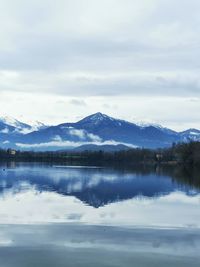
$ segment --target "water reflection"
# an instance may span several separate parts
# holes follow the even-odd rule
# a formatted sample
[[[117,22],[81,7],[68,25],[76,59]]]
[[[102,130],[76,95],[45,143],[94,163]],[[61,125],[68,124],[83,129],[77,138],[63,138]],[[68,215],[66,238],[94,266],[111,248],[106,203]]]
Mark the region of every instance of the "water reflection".
[[[69,225],[57,225],[26,225],[0,226],[0,256],[1,261],[0,265],[4,267],[28,267],[40,266],[61,267],[69,266],[76,267],[89,267],[95,266],[104,267],[111,266],[119,267],[123,266],[130,267],[134,266],[141,267],[150,267],[161,266],[166,267],[170,266],[183,267],[195,267],[199,266],[200,232],[192,229],[186,231],[182,230],[131,229],[116,227]]]
[[[200,213],[198,212],[200,201],[199,178],[197,170],[192,173],[187,170],[170,168],[158,168],[137,167],[133,170],[83,167],[50,166],[35,164],[16,164],[12,163],[6,166],[1,166],[0,175],[0,222],[5,223],[33,223],[56,222],[77,222],[95,224],[128,225],[177,227],[184,226],[200,227]]]

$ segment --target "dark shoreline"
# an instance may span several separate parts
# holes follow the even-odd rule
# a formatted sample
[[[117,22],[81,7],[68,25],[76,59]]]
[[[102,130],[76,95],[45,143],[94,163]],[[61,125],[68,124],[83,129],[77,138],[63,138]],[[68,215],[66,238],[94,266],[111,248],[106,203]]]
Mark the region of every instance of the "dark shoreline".
[[[95,151],[90,151],[88,150],[80,152],[67,150],[63,151],[45,151],[41,152],[37,151],[19,151],[11,149],[5,150],[0,150],[0,161],[13,161],[36,162],[62,162],[66,164],[75,164],[80,163],[80,164],[113,166],[114,165],[123,165],[130,166],[135,164],[154,165],[168,165],[176,166],[180,165],[185,166],[200,166],[200,142],[192,142],[188,143],[174,144],[171,148],[155,149],[151,149],[139,148],[119,151],[111,152],[101,151],[103,150]]]

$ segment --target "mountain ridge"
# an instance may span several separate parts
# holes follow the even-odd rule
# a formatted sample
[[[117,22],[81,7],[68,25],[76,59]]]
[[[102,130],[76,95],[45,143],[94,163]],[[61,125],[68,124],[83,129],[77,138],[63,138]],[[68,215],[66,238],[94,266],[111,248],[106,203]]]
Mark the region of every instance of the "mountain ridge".
[[[11,147],[16,149],[29,150],[45,150],[49,149],[56,150],[63,148],[69,149],[85,145],[104,146],[123,145],[126,147],[142,147],[151,148],[166,147],[170,146],[174,143],[181,142],[200,141],[200,130],[196,129],[188,129],[181,132],[177,132],[168,128],[153,124],[143,125],[142,126],[128,121],[114,118],[99,112],[88,116],[76,122],[64,123],[52,126],[47,126],[39,122],[37,128],[14,119],[0,119],[0,147],[5,148]]]

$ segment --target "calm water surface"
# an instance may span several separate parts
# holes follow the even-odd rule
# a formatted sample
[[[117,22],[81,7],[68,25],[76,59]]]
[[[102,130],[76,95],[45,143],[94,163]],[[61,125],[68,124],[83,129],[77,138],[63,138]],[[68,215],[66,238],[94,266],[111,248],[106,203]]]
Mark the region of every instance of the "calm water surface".
[[[136,167],[132,170],[77,166],[67,166],[13,163],[1,164],[0,171],[0,267],[55,266],[133,266],[137,267],[144,266],[200,266],[200,177],[198,172],[180,169],[169,169]]]

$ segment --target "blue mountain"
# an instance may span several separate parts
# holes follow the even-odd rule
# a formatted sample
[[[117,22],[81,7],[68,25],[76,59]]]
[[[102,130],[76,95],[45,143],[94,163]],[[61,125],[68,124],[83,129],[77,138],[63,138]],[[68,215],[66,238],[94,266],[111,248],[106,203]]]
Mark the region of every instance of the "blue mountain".
[[[29,149],[34,150],[49,150],[72,149],[75,147],[79,147],[85,146],[95,150],[97,146],[106,147],[109,151],[109,146],[115,146],[124,145],[124,147],[139,147],[154,148],[171,146],[175,142],[187,142],[193,140],[200,141],[200,131],[195,129],[190,129],[180,133],[158,125],[140,125],[126,121],[114,118],[98,112],[74,123],[65,123],[54,126],[46,127],[41,127],[31,132],[31,126],[21,123],[18,120],[19,125],[15,124],[4,123],[0,121],[0,147],[12,147],[25,150]]]

